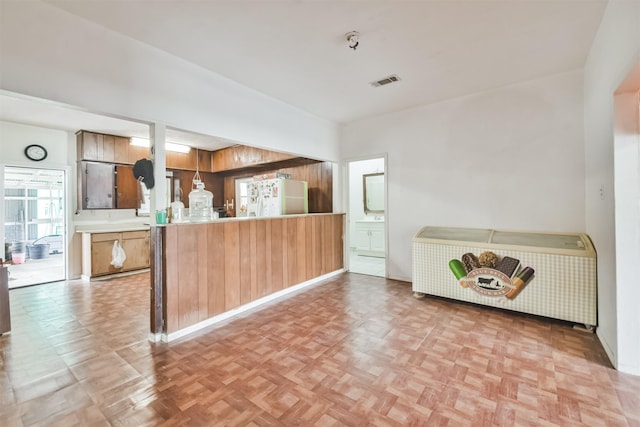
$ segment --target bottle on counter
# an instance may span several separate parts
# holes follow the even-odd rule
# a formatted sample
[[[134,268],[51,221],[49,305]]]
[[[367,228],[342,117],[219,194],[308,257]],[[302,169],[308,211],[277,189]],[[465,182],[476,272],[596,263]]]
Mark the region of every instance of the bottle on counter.
[[[210,192],[204,189],[204,183],[200,181],[195,181],[196,189],[191,191],[189,195],[189,218],[191,222],[207,222],[213,220],[213,194]]]

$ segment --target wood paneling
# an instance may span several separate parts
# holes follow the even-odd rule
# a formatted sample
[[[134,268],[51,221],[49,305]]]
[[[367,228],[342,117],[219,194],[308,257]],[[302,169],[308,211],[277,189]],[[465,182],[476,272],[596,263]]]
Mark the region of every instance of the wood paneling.
[[[214,151],[212,157],[213,172],[217,172],[248,167],[262,164],[275,162],[294,158],[295,156],[283,153],[246,146],[238,145]]]
[[[209,307],[208,317],[212,316],[225,312],[225,252],[224,223],[210,223],[207,228],[207,247],[206,262],[201,262],[207,266],[208,309]]]
[[[240,273],[239,222],[224,222],[224,240],[225,244],[224,248],[225,268],[225,312],[240,305],[241,298],[240,279]]]
[[[308,195],[309,213],[331,213],[333,210],[333,165],[329,162],[317,162],[310,164],[306,164],[298,166],[276,169],[269,169],[261,170],[260,173],[273,173],[277,172],[290,174],[292,180],[306,181],[308,185]],[[230,212],[234,216],[236,215],[235,210],[237,199],[235,193],[235,180],[239,178],[244,178],[253,176],[258,173],[255,171],[251,172],[241,172],[237,174],[228,175],[224,177],[223,202],[227,200],[235,200],[234,209]]]
[[[170,224],[165,227],[165,254],[162,259],[166,271],[163,295],[165,300],[166,332],[171,333],[265,296],[321,275],[343,268],[343,214],[317,215],[224,221],[202,224]]]
[[[140,194],[140,184],[135,177],[133,173],[133,166],[127,165],[115,165],[116,183],[116,208],[123,209],[135,209],[139,208]]]
[[[179,325],[188,325],[197,323],[199,320],[199,309],[198,262],[199,264],[198,242],[199,234],[202,233],[202,228],[194,224],[185,224],[180,231],[178,238],[178,252],[180,259],[180,268],[178,272],[178,299]]]

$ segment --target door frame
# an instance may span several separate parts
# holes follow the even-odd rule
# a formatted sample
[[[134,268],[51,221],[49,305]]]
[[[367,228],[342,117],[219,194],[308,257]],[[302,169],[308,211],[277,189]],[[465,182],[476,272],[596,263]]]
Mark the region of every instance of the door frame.
[[[59,281],[66,281],[69,277],[69,265],[72,248],[71,244],[73,233],[70,233],[71,225],[71,214],[74,210],[73,201],[71,198],[72,189],[70,178],[72,175],[72,168],[67,165],[43,165],[36,167],[32,164],[24,164],[19,162],[16,164],[0,164],[0,192],[3,196],[0,200],[0,216],[2,219],[2,226],[0,229],[0,240],[4,243],[5,233],[4,229],[5,207],[4,194],[5,188],[4,181],[6,168],[17,168],[35,170],[46,170],[63,172],[63,189],[62,193],[64,198],[63,202],[64,208],[62,223],[63,227],[62,239],[63,241],[63,276]],[[4,245],[2,245],[1,253],[3,259],[5,258]],[[44,284],[49,282],[40,282],[32,285]]]
[[[385,153],[347,158],[342,161],[342,176],[346,178],[343,181],[343,204],[346,213],[344,262],[345,270],[350,271],[350,263],[351,241],[356,237],[351,235],[351,218],[352,214],[350,204],[351,198],[350,185],[351,179],[350,164],[356,162],[379,159],[383,159],[385,177],[384,182],[384,222],[385,274],[384,278],[389,277],[388,265],[389,267],[389,224],[390,216],[388,198],[389,166],[388,155],[385,151]]]

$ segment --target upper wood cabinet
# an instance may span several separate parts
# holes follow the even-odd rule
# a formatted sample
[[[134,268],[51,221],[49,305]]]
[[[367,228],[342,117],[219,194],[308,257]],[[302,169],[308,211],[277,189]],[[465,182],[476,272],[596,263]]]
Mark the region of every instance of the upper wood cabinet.
[[[218,150],[213,152],[213,172],[217,172],[248,167],[268,163],[291,159],[295,158],[295,156],[283,153],[245,146],[238,145]]]
[[[118,136],[102,134],[81,130],[76,133],[77,151],[77,160],[95,161],[111,163],[128,163],[129,138]]]
[[[133,173],[133,166],[129,165],[116,165],[115,168],[116,208],[121,209],[136,209],[140,207],[140,182],[135,177]]]

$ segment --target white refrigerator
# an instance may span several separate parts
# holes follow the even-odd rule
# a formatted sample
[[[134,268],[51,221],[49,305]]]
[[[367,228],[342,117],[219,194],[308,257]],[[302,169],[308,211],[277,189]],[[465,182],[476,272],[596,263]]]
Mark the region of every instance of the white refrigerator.
[[[248,193],[247,216],[252,217],[268,217],[292,214],[308,214],[308,193],[307,182],[280,178],[272,179],[256,180],[247,184]]]

